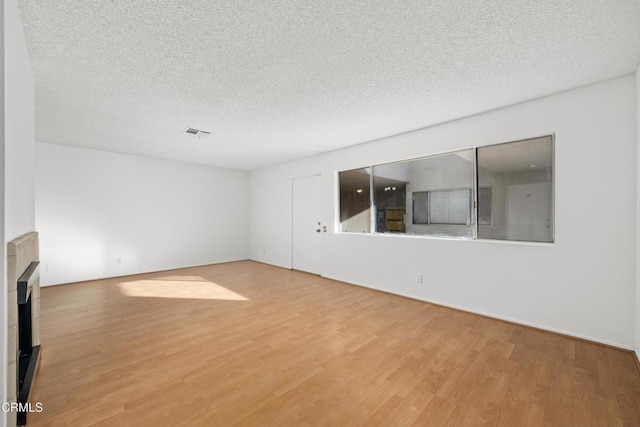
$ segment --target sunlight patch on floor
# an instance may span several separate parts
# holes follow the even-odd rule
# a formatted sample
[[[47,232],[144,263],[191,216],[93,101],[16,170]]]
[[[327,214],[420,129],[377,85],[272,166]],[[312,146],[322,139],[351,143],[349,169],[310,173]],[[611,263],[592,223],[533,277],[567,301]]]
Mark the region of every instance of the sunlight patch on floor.
[[[228,289],[216,283],[207,280],[201,277],[195,280],[194,276],[189,276],[184,280],[174,276],[166,280],[159,279],[141,280],[119,283],[118,286],[120,290],[124,295],[134,297],[173,298],[196,299],[220,300],[241,301],[248,301],[247,298]]]

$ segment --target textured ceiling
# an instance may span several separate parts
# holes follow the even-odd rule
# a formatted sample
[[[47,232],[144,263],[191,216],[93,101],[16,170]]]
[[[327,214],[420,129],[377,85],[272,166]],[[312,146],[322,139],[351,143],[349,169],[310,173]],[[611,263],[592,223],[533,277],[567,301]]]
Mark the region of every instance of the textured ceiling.
[[[411,130],[633,72],[640,61],[640,0],[503,0],[474,1],[349,0],[179,1],[157,0],[69,0],[63,1],[19,0],[36,80],[36,138],[41,141],[154,156],[248,170]],[[180,134],[187,126],[213,131],[212,136],[201,140]]]

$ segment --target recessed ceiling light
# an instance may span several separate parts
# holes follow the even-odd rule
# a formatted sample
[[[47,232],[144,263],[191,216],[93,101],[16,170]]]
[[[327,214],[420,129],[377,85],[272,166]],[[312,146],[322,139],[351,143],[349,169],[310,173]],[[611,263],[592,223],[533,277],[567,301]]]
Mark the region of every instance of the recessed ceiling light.
[[[362,193],[363,191],[363,189],[361,188],[357,188],[355,191],[358,193]]]

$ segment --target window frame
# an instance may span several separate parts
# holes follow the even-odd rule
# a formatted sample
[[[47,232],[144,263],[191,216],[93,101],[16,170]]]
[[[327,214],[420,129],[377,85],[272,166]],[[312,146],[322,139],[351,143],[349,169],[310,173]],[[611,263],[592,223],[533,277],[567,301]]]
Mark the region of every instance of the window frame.
[[[374,163],[352,168],[336,171],[338,179],[338,190],[337,199],[338,203],[336,232],[342,234],[363,234],[375,236],[391,236],[405,238],[423,238],[488,242],[503,244],[532,245],[552,246],[556,244],[555,206],[556,186],[556,133],[547,133],[542,135],[471,147],[465,147],[449,151],[439,152],[421,156],[379,163]],[[470,217],[471,222],[467,225],[459,224],[433,224],[438,225],[457,226],[461,227],[472,226],[473,233],[471,237],[431,235],[427,234],[413,234],[380,232],[376,231],[376,223],[377,219],[375,202],[374,167],[379,166],[409,162],[456,153],[473,149],[473,178],[471,187],[466,187],[472,191]],[[551,151],[550,166],[550,242],[483,238],[479,237],[479,227],[493,225],[493,208],[491,214],[491,224],[480,224],[478,212],[479,179],[478,154],[479,149],[528,141],[542,138],[550,138]],[[340,210],[339,206],[340,194],[339,172],[365,168],[369,170],[370,202],[370,233],[357,233],[340,230]],[[429,210],[431,191],[452,191],[443,189],[441,190],[431,190],[417,191],[427,193],[427,223],[415,223],[413,216],[413,196],[411,200],[412,225],[432,225]],[[493,204],[493,190],[491,186],[482,186],[489,189]],[[452,189],[459,190],[464,188]]]

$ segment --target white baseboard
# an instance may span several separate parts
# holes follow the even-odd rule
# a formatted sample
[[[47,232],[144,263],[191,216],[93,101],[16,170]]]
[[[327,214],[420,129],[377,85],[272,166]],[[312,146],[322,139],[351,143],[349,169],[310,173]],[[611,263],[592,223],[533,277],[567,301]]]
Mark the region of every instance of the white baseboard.
[[[499,320],[530,327],[584,340],[629,351],[633,351],[634,347],[612,341],[610,341],[557,328],[512,318],[453,304],[437,300],[420,298],[415,296],[399,292],[395,292],[388,290],[364,284],[356,283],[336,277],[326,276],[321,276],[326,278],[346,283],[408,298],[438,305]]]

